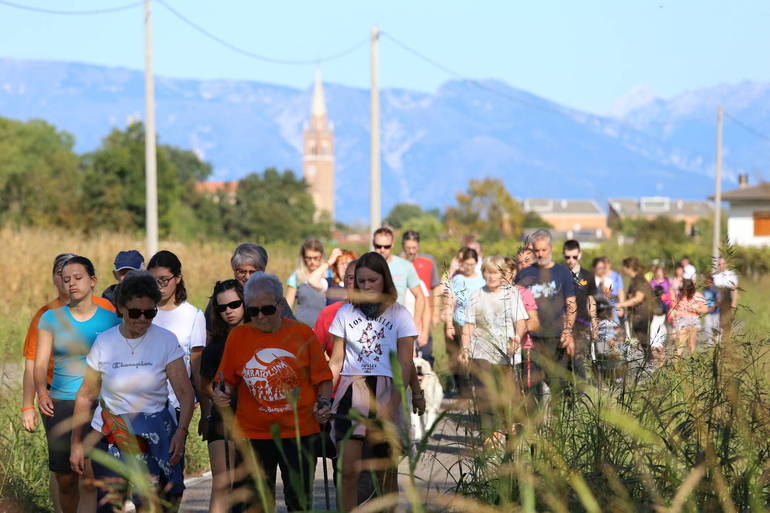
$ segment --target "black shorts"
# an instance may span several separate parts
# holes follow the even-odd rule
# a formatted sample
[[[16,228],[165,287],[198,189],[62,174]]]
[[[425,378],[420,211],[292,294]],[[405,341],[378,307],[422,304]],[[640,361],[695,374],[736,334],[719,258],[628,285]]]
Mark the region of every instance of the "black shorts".
[[[52,398],[54,413],[54,417],[42,416],[47,440],[49,464],[49,470],[53,472],[63,473],[72,472],[70,463],[71,441],[71,425],[68,425],[74,413],[75,400],[61,400]]]

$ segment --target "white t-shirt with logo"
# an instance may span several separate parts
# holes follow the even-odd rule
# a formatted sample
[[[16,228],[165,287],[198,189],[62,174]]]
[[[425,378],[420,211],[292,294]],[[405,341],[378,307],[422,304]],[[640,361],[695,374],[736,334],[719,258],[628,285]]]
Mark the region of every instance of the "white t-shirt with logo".
[[[395,303],[376,319],[368,319],[355,305],[347,304],[340,308],[329,330],[332,335],[345,339],[345,358],[341,374],[349,376],[383,376],[392,377],[390,353],[397,352],[397,339],[417,336],[417,331],[412,316],[404,306]]]
[[[189,303],[185,301],[172,310],[159,310],[152,323],[175,334],[184,353],[184,362],[189,376],[191,375],[190,356],[193,348],[206,346],[206,328],[205,317],[202,311]],[[168,397],[171,408],[179,408],[179,403],[169,383],[168,388]]]
[[[126,340],[120,332],[119,325],[99,334],[86,358],[87,365],[101,374],[101,384],[100,397],[111,413],[120,414],[140,412],[153,413],[163,410],[168,400],[166,365],[185,356],[174,333],[152,324],[142,339],[132,339]],[[101,408],[97,408],[92,424],[93,429],[102,430]]]

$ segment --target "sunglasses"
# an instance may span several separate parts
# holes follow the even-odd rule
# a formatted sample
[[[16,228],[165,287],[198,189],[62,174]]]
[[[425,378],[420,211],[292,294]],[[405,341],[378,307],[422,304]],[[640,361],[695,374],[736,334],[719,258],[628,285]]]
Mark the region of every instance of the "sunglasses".
[[[132,319],[138,319],[143,315],[146,319],[150,320],[156,317],[158,312],[157,308],[149,309],[145,310],[141,309],[131,308],[127,309],[128,317]]]
[[[251,306],[247,307],[246,311],[249,317],[256,318],[260,312],[264,316],[270,316],[276,313],[277,309],[277,305],[268,305],[260,307]]]
[[[243,300],[237,300],[229,303],[223,304],[217,304],[214,309],[219,313],[225,312],[228,308],[233,310],[239,308],[243,304]]]
[[[578,260],[578,256],[574,256],[566,255],[564,256],[565,260]]]
[[[375,244],[373,245],[375,249],[390,249],[392,246],[392,244],[388,245],[381,245]]]

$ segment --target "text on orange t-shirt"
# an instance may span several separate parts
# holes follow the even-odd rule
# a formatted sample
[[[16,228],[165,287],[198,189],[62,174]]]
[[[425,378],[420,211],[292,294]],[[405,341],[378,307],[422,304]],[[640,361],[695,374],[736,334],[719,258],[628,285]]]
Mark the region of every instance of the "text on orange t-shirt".
[[[236,421],[244,436],[251,439],[272,439],[271,426],[277,425],[281,438],[291,438],[295,436],[298,428],[300,437],[318,433],[320,429],[313,414],[313,407],[316,401],[316,385],[333,378],[322,349],[311,329],[304,324],[284,318],[281,327],[276,333],[265,333],[250,325],[239,326],[230,331],[217,375],[222,372],[227,383],[237,388],[238,402],[236,412]],[[294,408],[296,408],[296,426]]]

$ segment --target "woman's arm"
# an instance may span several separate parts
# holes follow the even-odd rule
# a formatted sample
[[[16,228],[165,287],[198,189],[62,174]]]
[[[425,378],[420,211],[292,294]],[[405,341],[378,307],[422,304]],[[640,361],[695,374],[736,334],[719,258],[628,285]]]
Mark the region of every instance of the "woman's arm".
[[[345,342],[343,338],[338,336],[333,336],[333,348],[330,360],[329,361],[329,366],[333,375],[333,381],[335,384],[338,380],[343,367],[345,347],[344,346]]]
[[[201,359],[203,347],[201,346],[191,348],[190,360],[191,372],[191,377],[193,388],[193,403],[196,393],[198,396],[202,395],[201,390],[201,378],[200,373]]]
[[[474,333],[475,329],[475,325],[471,323],[466,322],[462,327],[461,342],[460,353],[458,359],[461,364],[466,365],[470,362],[469,361],[470,343]]]
[[[527,320],[522,319],[515,322],[515,334],[509,346],[509,356],[513,355],[520,347],[520,343],[521,339],[526,331],[527,327]]]
[[[42,414],[51,417],[54,413],[53,404],[47,392],[49,361],[52,353],[53,341],[53,337],[52,333],[41,328],[39,331],[34,368],[34,383],[38,398],[38,406]]]
[[[101,389],[101,373],[87,366],[82,384],[77,394],[75,402],[73,417],[73,425],[71,437],[71,448],[70,463],[73,471],[79,475],[83,475],[85,468],[85,457],[86,449],[83,444],[83,428],[92,420],[92,407],[98,396]]]
[[[291,286],[287,286],[287,288],[284,299],[285,299],[290,309],[293,309],[296,296],[297,289]]]
[[[309,274],[308,279],[308,284],[318,291],[325,291],[328,286],[325,279],[327,272],[335,263],[338,257],[342,255],[342,252],[340,248],[334,248],[328,259],[325,260],[316,270]]]
[[[636,306],[640,304],[644,301],[644,294],[640,291],[636,291],[632,297],[624,301],[620,301],[616,304],[616,308],[627,307],[632,307]]]
[[[35,360],[30,360],[24,359],[23,383],[22,398],[22,425],[27,431],[31,432],[36,429],[38,422],[38,417],[34,405],[35,394],[34,373]]]
[[[526,322],[527,331],[531,333],[536,332],[540,329],[540,325],[538,313],[538,309],[534,309],[530,310],[526,310],[529,317]]]
[[[194,393],[192,385],[182,358],[178,358],[167,365],[166,368],[167,377],[180,404],[180,415],[178,427],[172,438],[169,451],[170,455],[170,463],[174,466],[180,459],[184,450],[186,438],[189,431],[189,425],[192,418],[194,403]]]
[[[425,403],[424,394],[421,388],[414,363],[413,356],[413,350],[415,337],[411,336],[409,337],[402,337],[397,340],[397,354],[400,366],[403,381],[408,384],[412,392],[412,400],[413,410],[421,416],[425,410]],[[394,394],[392,401],[394,404],[400,398],[400,394]]]

